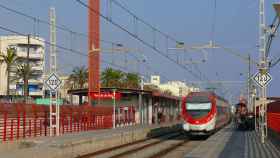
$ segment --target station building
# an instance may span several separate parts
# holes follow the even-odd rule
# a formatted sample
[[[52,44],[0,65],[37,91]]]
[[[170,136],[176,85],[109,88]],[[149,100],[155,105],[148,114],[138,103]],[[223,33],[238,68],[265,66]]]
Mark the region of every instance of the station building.
[[[101,97],[96,97],[95,102],[96,100],[96,105],[92,105],[96,107],[100,106],[113,108],[115,105],[115,110],[117,117],[117,124],[124,124],[125,120],[135,120],[135,123],[143,123],[150,124],[160,122],[172,121],[180,118],[181,104],[181,98],[179,97],[167,95],[160,92],[156,92],[145,90],[132,89],[118,88],[101,88]],[[79,96],[80,100],[79,101],[80,105],[88,105],[88,91],[86,87],[85,89],[81,89],[69,90],[68,92],[71,97],[70,105],[73,105],[72,100],[74,96]],[[113,94],[114,90],[116,94],[116,100],[113,99]],[[96,94],[97,96],[100,94]]]

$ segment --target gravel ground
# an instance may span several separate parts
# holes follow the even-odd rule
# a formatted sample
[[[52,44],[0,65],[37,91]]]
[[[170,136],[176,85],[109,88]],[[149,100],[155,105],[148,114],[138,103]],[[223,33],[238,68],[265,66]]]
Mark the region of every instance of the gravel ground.
[[[154,142],[162,141],[161,143],[153,145],[147,148],[142,149],[133,153],[126,155],[120,157],[123,158],[148,158],[161,152],[161,151],[165,151],[169,148],[177,144],[179,144],[185,141],[188,141],[183,144],[179,146],[175,149],[169,152],[166,155],[162,156],[158,156],[161,158],[183,158],[185,154],[189,152],[196,147],[202,142],[206,140],[197,139],[193,140],[194,139],[190,139],[185,135],[178,135],[176,138],[176,133],[172,133],[174,134],[164,136],[164,137],[152,139],[147,141],[135,144],[122,148],[112,151],[100,155],[92,156],[95,158],[109,158],[124,152],[133,150],[133,149],[146,145],[146,144],[150,144]]]
[[[153,155],[170,147],[181,142],[186,139],[189,139],[187,138],[179,138],[177,139],[173,139],[165,141],[164,143],[158,144],[150,148],[143,150],[137,152],[132,155],[128,155],[122,158],[148,158]],[[161,156],[161,158],[163,157],[168,158],[183,158],[186,153],[191,151],[194,148],[200,144],[203,140],[189,140],[189,141],[184,144],[185,145],[180,146],[174,150],[164,156]]]
[[[92,157],[97,158],[108,158],[123,152],[129,151],[139,147],[142,146],[153,143],[153,142],[157,142],[161,140],[161,139],[163,140],[167,140],[168,142],[167,138],[178,135],[178,133],[174,133],[172,134],[171,134],[164,136],[163,137],[159,139],[160,138],[151,139],[147,141],[131,145],[127,147],[122,148],[102,154],[95,156]],[[132,157],[134,158],[134,156],[138,157],[138,155],[142,157],[144,156],[142,150],[139,150],[141,151],[135,153]],[[152,147],[148,147],[153,149],[155,148]],[[150,150],[148,149],[142,149],[145,150]],[[131,155],[128,156],[131,158]],[[155,146],[157,146],[156,144]]]
[[[169,147],[182,141],[183,140],[171,139],[171,140],[167,140],[163,143],[158,144],[149,148],[137,152],[132,155],[128,155],[122,158],[147,158]]]
[[[195,141],[190,141],[181,146],[180,146],[174,150],[164,156],[161,157],[163,158],[183,158],[185,155],[186,154],[196,147],[202,142],[204,141],[202,140],[193,140]]]

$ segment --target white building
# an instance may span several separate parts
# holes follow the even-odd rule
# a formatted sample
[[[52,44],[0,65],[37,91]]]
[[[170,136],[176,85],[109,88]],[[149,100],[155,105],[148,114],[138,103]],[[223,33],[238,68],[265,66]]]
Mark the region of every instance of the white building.
[[[188,86],[185,82],[179,81],[169,81],[166,83],[160,83],[160,76],[151,76],[151,80],[150,83],[146,83],[146,85],[154,85],[158,87],[162,92],[166,91],[170,91],[174,96],[184,96],[191,92],[195,91],[199,91],[199,88],[192,86]]]
[[[45,61],[44,56],[45,58],[45,46],[44,39],[36,37],[37,38],[31,37],[30,38],[29,53],[30,65],[34,73],[32,73],[31,78],[30,80],[29,78],[29,95],[35,97],[39,97],[43,95],[43,77]],[[1,36],[0,39],[0,51],[4,54],[6,54],[6,49],[10,47],[12,47],[16,49],[16,53],[18,57],[17,64],[22,64],[26,62],[27,55],[28,37],[26,36]],[[7,67],[5,63],[0,64],[0,96],[6,95],[7,89],[7,78],[6,67]],[[13,95],[23,95],[23,79],[18,79],[20,80],[14,80],[10,81],[10,94]],[[11,78],[15,78],[15,72],[11,72],[10,74]],[[16,66],[15,66],[11,68],[16,71]]]
[[[160,76],[154,75],[153,76],[152,74],[150,83],[154,85],[158,85],[156,86],[160,85]]]

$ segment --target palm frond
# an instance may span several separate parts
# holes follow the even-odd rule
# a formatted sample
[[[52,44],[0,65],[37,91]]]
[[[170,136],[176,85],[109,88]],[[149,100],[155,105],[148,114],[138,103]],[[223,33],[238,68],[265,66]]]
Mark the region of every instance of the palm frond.
[[[82,67],[74,67],[74,68],[68,78],[70,84],[71,82],[72,86],[72,87],[83,88],[84,88],[84,86],[88,81],[88,71],[86,67],[84,66],[80,66]]]

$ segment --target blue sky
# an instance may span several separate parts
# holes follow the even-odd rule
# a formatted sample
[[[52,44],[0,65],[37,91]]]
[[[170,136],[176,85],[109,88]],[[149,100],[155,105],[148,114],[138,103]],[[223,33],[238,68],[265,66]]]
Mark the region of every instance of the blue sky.
[[[218,44],[235,50],[246,57],[249,52],[256,61],[258,58],[258,0],[235,0],[233,1],[217,0],[216,13],[216,18],[214,18],[214,0],[174,0],[170,1],[156,0],[137,0],[139,1],[118,0],[124,5],[144,20],[180,41],[184,41],[188,45],[199,45],[204,44],[213,39]],[[140,71],[143,75],[162,74],[164,81],[171,80],[197,81],[192,75],[145,46],[125,33],[102,19],[102,39],[115,42],[122,43],[127,47],[141,50],[143,55],[137,52],[130,52],[139,58],[145,58],[147,63],[142,63],[138,66],[133,58],[130,54],[125,55],[119,54],[115,55],[103,53],[102,58],[107,61],[113,62],[126,68],[130,71],[136,72]],[[68,27],[78,32],[87,33],[87,10],[83,7],[73,0],[1,0],[0,4],[23,12],[41,19],[48,20],[48,10],[50,6],[55,6],[57,14],[57,23]],[[196,67],[211,80],[246,81],[247,65],[245,61],[221,49],[208,50],[206,63],[194,65],[185,65],[192,71],[197,72]],[[31,20],[19,16],[0,8],[0,13],[1,25],[23,33],[36,33],[48,40],[49,27],[43,24],[39,24]],[[107,0],[101,0],[102,4],[102,11],[106,16],[111,15],[112,19],[132,32],[136,29],[132,17],[113,4],[110,8]],[[86,53],[87,47],[87,38],[59,30],[57,36],[59,45]],[[85,57],[60,50],[58,51],[59,68],[62,73],[69,73],[74,66],[85,65],[87,61]],[[175,59],[179,56],[180,62],[187,61],[191,58],[195,61],[202,61],[203,55],[197,51],[189,51],[186,53],[179,51],[169,51],[169,56]],[[279,82],[280,76],[279,72],[280,66],[279,64],[270,71],[273,79],[269,87],[269,95],[275,96],[279,96]],[[154,38],[152,30],[142,24],[138,23],[137,28],[139,36],[152,44]],[[158,34],[156,34],[156,47],[166,53],[166,47],[169,47],[174,47],[176,43],[169,41],[168,46],[166,46],[166,39]],[[275,15],[272,5],[277,0],[266,0],[266,20],[267,24],[271,23]],[[271,56],[280,57],[279,46],[279,36],[273,42]],[[244,85],[223,85],[229,89],[235,89],[230,93],[234,95],[239,94]],[[102,49],[111,49],[111,44],[102,43]],[[0,31],[1,36],[9,33]],[[103,63],[102,68],[109,66]],[[253,73],[257,72],[256,71],[255,65]],[[215,27],[213,32],[213,23]]]

